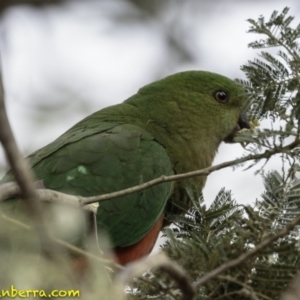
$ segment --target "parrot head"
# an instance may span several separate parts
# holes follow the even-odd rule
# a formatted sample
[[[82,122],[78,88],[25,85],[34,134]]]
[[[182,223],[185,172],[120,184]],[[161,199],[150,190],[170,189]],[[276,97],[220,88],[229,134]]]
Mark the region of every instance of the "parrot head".
[[[135,104],[143,106],[146,110],[145,115],[148,119],[149,124],[153,122],[161,128],[166,128],[171,135],[181,135],[185,140],[190,142],[196,139],[209,143],[211,147],[215,148],[222,142],[233,142],[234,135],[241,129],[246,128],[250,128],[246,117],[241,114],[241,110],[246,100],[246,94],[242,86],[236,82],[228,78],[218,74],[204,71],[187,71],[172,75],[143,87],[138,92],[140,102]]]

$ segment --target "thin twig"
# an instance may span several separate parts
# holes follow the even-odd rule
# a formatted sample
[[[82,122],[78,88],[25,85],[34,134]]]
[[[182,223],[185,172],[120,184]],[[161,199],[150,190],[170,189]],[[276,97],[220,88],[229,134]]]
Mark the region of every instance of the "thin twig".
[[[53,237],[50,236],[51,239],[58,244],[71,251],[74,253],[82,255],[94,260],[95,260],[104,264],[108,264],[113,265],[119,269],[123,269],[124,268],[120,265],[111,260],[104,259],[94,254],[77,247],[66,242],[60,239]],[[32,230],[32,228],[28,225],[23,223],[4,214],[0,213],[0,218],[5,221],[20,228],[27,230]],[[113,272],[111,268],[107,267],[106,268],[111,272]]]
[[[274,154],[283,153],[287,153],[296,147],[300,145],[300,140],[296,140],[285,146],[265,151],[264,153],[252,155],[229,161],[203,169],[180,174],[168,176],[162,176],[139,185],[111,193],[89,197],[85,197],[74,195],[70,195],[55,191],[46,189],[39,189],[35,191],[39,200],[60,203],[64,203],[74,206],[86,206],[86,205],[119,197],[144,190],[155,185],[171,181],[175,181],[198,176],[206,176],[218,170],[246,162],[251,160],[268,159]],[[0,186],[0,201],[4,201],[8,198],[15,196],[19,196],[20,191],[18,189],[13,183],[7,183]]]
[[[14,177],[20,188],[22,196],[22,200],[27,203],[25,206],[28,213],[35,222],[35,225],[42,251],[50,257],[53,257],[55,252],[47,230],[45,225],[41,208],[41,203],[37,200],[34,185],[33,187],[34,178],[33,174],[28,165],[25,159],[23,159],[19,151],[10,126],[5,107],[4,96],[4,91],[1,71],[0,73],[0,140],[4,149],[6,157],[11,167]]]
[[[267,300],[273,300],[267,296],[256,291],[254,291],[252,287],[240,281],[228,276],[223,276],[221,275],[217,277],[219,278],[217,279],[229,281],[237,284],[242,286],[244,289],[249,291],[251,297],[254,299],[253,297],[253,294],[255,294],[260,297]],[[255,299],[258,299],[257,296]]]
[[[211,271],[205,275],[193,284],[195,288],[203,285],[211,279],[214,278],[220,274],[232,268],[236,267],[241,264],[248,259],[252,257],[278,239],[285,236],[298,225],[300,224],[300,214],[299,216],[289,223],[288,223],[284,229],[280,230],[277,234],[273,234],[269,236],[263,240],[252,249],[245,253],[241,254],[238,258],[231,260],[228,262],[223,264],[217,268]]]
[[[158,184],[171,181],[175,181],[193,177],[200,176],[207,176],[213,172],[227,167],[232,166],[243,163],[250,160],[257,160],[265,158],[268,159],[273,155],[279,153],[284,153],[288,152],[296,147],[300,145],[300,140],[296,140],[291,143],[283,147],[279,147],[275,149],[268,150],[263,153],[259,154],[251,155],[219,164],[214,166],[209,167],[204,169],[175,175],[167,176],[162,176],[160,177],[139,185],[119,191],[103,195],[83,198],[83,205],[106,200],[122,196],[136,192],[138,192]]]
[[[36,191],[36,195],[38,200],[44,202],[49,202],[73,207],[78,208],[82,207],[82,203],[85,198],[77,195],[71,195],[48,189],[41,189],[39,187]],[[21,197],[21,193],[20,188],[15,182],[8,182],[0,185],[0,202],[4,201],[11,198],[17,197]],[[89,204],[84,206],[84,209],[90,211],[95,212],[98,205],[97,201],[96,203]]]
[[[177,295],[175,295],[171,287],[166,285],[160,281],[155,282],[159,285],[160,290],[162,290],[167,294],[173,299],[176,300],[178,299]],[[139,280],[144,282],[149,285],[153,285],[153,282],[149,279],[143,276],[138,278],[140,279]]]
[[[191,300],[195,299],[195,289],[190,283],[186,273],[178,264],[172,261],[162,252],[160,253],[149,257],[149,258],[138,261],[127,265],[125,269],[116,275],[116,292],[115,299],[124,299],[124,289],[134,278],[139,276],[149,270],[155,268],[159,268],[170,275],[170,277],[174,279],[181,291],[183,296],[182,300]]]
[[[82,206],[93,203],[119,197],[143,190],[158,184],[171,181],[175,181],[198,176],[206,176],[218,170],[246,162],[251,160],[268,159],[275,154],[282,153],[286,153],[300,145],[300,140],[296,140],[288,145],[274,149],[268,150],[260,154],[252,155],[229,161],[213,166],[203,169],[180,174],[168,176],[162,176],[139,185],[118,191],[102,195],[87,197],[78,196],[65,194],[63,193],[51,190],[41,189],[36,190],[39,200],[44,201],[49,201],[68,204],[78,206]],[[4,201],[6,199],[14,196],[18,196],[20,192],[17,187],[12,184],[14,183],[7,183],[0,186],[0,201]]]

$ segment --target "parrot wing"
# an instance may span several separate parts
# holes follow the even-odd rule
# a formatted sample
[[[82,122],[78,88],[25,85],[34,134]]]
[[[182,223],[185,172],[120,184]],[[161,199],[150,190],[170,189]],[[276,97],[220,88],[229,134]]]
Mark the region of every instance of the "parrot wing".
[[[163,147],[155,141],[151,134],[138,126],[127,124],[118,125],[104,124],[102,132],[97,131],[96,133],[85,134],[78,138],[78,132],[74,140],[67,139],[62,137],[28,157],[32,164],[37,179],[42,180],[45,187],[51,189],[70,194],[80,195],[85,197],[109,193],[137,185],[163,175],[172,175],[173,171],[169,157]],[[113,199],[100,202],[97,214],[98,231],[107,231],[115,247],[119,246],[123,247],[134,244],[144,237],[160,218],[172,189],[172,183],[163,183],[142,191]]]

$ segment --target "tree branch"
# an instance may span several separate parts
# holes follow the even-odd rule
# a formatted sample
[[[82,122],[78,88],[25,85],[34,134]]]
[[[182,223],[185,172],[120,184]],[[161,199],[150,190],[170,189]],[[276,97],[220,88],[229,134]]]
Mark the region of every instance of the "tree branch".
[[[195,288],[203,285],[211,279],[228,270],[241,264],[245,261],[253,256],[255,256],[258,252],[262,250],[278,239],[285,236],[298,225],[300,224],[300,215],[292,221],[286,225],[286,227],[281,230],[276,234],[273,234],[269,236],[263,240],[251,250],[247,251],[249,252],[244,253],[237,258],[223,264],[217,268],[211,271],[205,275],[200,279],[193,284]]]
[[[48,201],[58,203],[63,203],[77,207],[82,206],[123,196],[133,193],[141,191],[158,184],[171,181],[175,181],[198,176],[206,176],[218,170],[246,162],[252,160],[269,159],[272,155],[280,153],[288,153],[296,147],[300,145],[300,141],[296,139],[295,141],[283,147],[279,147],[275,149],[267,150],[264,153],[252,155],[229,161],[213,166],[200,170],[169,176],[163,176],[133,187],[106,194],[89,197],[84,197],[76,195],[70,195],[55,191],[46,189],[38,189],[36,192],[38,199],[42,201]],[[0,185],[0,201],[3,201],[11,197],[20,196],[20,191],[16,185],[12,182]]]
[[[139,276],[149,270],[155,268],[159,268],[163,271],[169,274],[171,278],[175,281],[182,292],[183,296],[182,300],[191,300],[195,299],[195,289],[190,283],[186,273],[178,264],[171,260],[162,252],[160,253],[127,265],[125,269],[120,272],[116,275],[116,295],[115,299],[124,299],[124,290],[126,287],[134,278]]]
[[[111,260],[104,259],[90,252],[84,250],[55,237],[50,237],[54,242],[74,253],[79,254],[96,261],[107,264],[112,265],[113,265],[119,269],[123,269],[124,268],[120,265]],[[0,213],[0,218],[5,221],[13,225],[23,229],[26,230],[33,230],[30,226],[10,217],[9,217],[4,214]],[[112,273],[113,273],[112,269],[107,267],[105,268]]]
[[[139,185],[119,191],[103,195],[83,198],[83,205],[106,200],[122,196],[136,192],[138,192],[158,184],[171,181],[176,181],[193,177],[200,176],[207,176],[212,173],[216,171],[227,167],[232,166],[246,162],[252,160],[269,159],[272,155],[280,153],[286,153],[290,151],[296,147],[300,145],[300,140],[296,140],[291,143],[283,147],[279,147],[275,149],[267,150],[263,153],[259,154],[251,155],[219,164],[214,166],[209,167],[204,169],[175,175],[167,176],[162,176],[160,177]]]
[[[52,243],[50,239],[44,223],[41,207],[41,203],[37,199],[35,189],[33,185],[33,174],[26,161],[21,155],[17,147],[8,119],[6,112],[4,98],[4,91],[1,71],[0,74],[0,140],[3,146],[6,157],[11,167],[15,179],[19,186],[23,201],[26,202],[25,206],[28,213],[34,220],[36,229],[41,245],[42,251],[52,258],[53,254]]]
[[[217,278],[221,280],[232,282],[239,285],[243,287],[244,293],[246,294],[254,300],[259,298],[257,298],[258,295],[261,299],[272,300],[272,299],[267,296],[260,293],[256,291],[250,286],[236,279],[229,276],[223,276],[221,275]],[[226,293],[224,296],[226,297]],[[216,300],[218,298],[214,299]]]

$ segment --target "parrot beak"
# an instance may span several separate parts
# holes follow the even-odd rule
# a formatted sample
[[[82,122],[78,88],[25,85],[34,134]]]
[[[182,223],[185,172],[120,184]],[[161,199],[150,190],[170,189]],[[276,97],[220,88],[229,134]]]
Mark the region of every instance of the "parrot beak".
[[[224,142],[229,143],[233,143],[233,139],[234,139],[236,133],[241,130],[245,128],[246,129],[250,129],[250,125],[248,121],[246,116],[244,115],[240,115],[238,121],[236,125],[232,131],[224,140]]]

